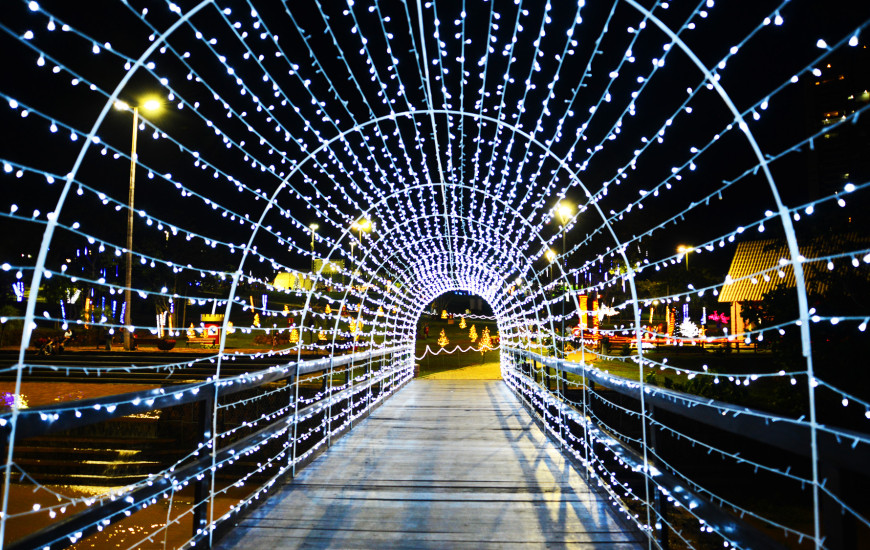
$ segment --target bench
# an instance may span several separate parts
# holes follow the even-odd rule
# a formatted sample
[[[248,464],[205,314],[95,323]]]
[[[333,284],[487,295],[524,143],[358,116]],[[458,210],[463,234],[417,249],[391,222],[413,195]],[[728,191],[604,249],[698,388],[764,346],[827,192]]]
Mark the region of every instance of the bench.
[[[217,346],[217,337],[187,337],[187,345],[189,348],[191,344],[200,344],[204,348],[213,348]]]

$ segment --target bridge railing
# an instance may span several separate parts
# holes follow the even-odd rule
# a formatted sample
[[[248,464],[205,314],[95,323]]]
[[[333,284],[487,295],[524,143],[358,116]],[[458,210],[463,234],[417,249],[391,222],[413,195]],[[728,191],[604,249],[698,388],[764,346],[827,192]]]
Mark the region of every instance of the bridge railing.
[[[214,537],[230,527],[233,519],[273,488],[282,477],[291,476],[411,378],[413,371],[413,357],[408,347],[389,348],[312,360],[285,363],[231,377],[213,377],[202,383],[183,384],[21,410],[0,415],[0,424],[6,444],[21,445],[33,438],[43,438],[84,428],[93,429],[110,421],[134,415],[156,414],[176,407],[195,417],[196,441],[186,441],[190,448],[178,450],[179,457],[120,490],[94,497],[62,499],[51,505],[22,503],[2,520],[10,522],[21,521],[44,526],[4,545],[8,549],[63,548],[81,541],[96,532],[107,534],[116,522],[136,522],[135,513],[164,500],[172,511],[173,497],[192,488],[192,505],[175,505],[176,513],[167,514],[165,524],[142,534],[142,541],[169,540],[172,547],[210,547]],[[6,483],[32,488],[33,493],[44,488],[37,475],[13,462],[7,464]],[[129,547],[139,547],[133,540]]]
[[[867,485],[866,465],[870,463],[870,438],[867,434],[826,426],[818,426],[814,433],[805,418],[790,418],[612,375],[589,364],[559,359],[516,348],[502,348],[502,368],[504,379],[579,465],[587,477],[603,488],[620,511],[662,549],[674,544],[693,547],[707,543],[744,548],[810,547],[813,536],[800,530],[811,511],[822,515],[825,536],[832,540],[855,540],[855,529],[869,525],[865,514],[848,502],[849,484]],[[824,497],[817,510],[791,502],[795,494],[806,493],[813,445],[825,475],[822,488]],[[723,488],[732,484],[744,498],[731,499],[734,492]]]

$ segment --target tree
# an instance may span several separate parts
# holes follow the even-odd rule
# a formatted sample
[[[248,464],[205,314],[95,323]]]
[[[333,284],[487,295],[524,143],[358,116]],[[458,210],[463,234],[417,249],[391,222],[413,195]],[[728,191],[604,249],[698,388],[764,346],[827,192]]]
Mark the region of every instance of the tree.
[[[23,320],[14,318],[20,315],[18,309],[13,306],[7,304],[0,308],[0,331],[0,345],[2,345],[6,336],[7,329],[11,334],[20,334],[23,327]]]
[[[490,333],[488,327],[484,327],[479,344],[479,350],[482,355],[482,363],[486,352],[492,350],[492,342],[490,337]]]
[[[471,342],[475,342],[478,336],[475,325],[472,325],[472,326],[469,332],[469,338]]]
[[[449,340],[446,335],[445,330],[446,329],[442,329],[438,338],[437,342],[442,348],[448,344]]]

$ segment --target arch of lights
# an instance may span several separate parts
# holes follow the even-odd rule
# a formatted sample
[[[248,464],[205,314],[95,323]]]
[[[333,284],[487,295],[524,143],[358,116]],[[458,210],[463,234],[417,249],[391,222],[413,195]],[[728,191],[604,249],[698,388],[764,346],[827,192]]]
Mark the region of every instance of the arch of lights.
[[[20,1],[0,18],[3,43],[15,57],[0,88],[8,137],[0,151],[7,202],[0,213],[9,240],[2,266],[12,309],[4,309],[3,324],[22,326],[9,413],[2,532],[9,518],[59,513],[54,508],[10,509],[10,476],[22,467],[16,463],[15,428],[31,359],[24,351],[54,327],[121,332],[124,328],[124,266],[131,113],[112,109],[117,99],[136,104],[147,91],[163,98],[163,114],[140,117],[134,237],[133,329],[161,331],[144,311],[175,312],[183,303],[195,313],[224,312],[219,350],[204,359],[214,363],[216,380],[229,357],[262,356],[227,348],[228,332],[271,333],[291,319],[299,340],[275,361],[300,360],[312,350],[336,354],[395,346],[413,347],[418,322],[431,301],[450,290],[478,294],[492,306],[503,347],[559,356],[566,343],[579,346],[583,367],[597,369],[595,359],[633,365],[641,388],[640,433],[636,437],[600,422],[653,460],[644,394],[656,389],[650,375],[675,375],[744,387],[760,380],[768,391],[792,390],[803,402],[790,416],[811,431],[809,468],[798,473],[702,442],[709,453],[781,476],[804,489],[811,530],[763,515],[691,479],[687,482],[740,515],[746,514],[798,541],[824,546],[820,501],[830,499],[864,530],[870,520],[826,483],[815,442],[819,430],[869,445],[870,395],[833,371],[822,339],[859,349],[870,315],[859,298],[866,295],[870,242],[861,218],[869,177],[860,167],[832,184],[803,175],[804,162],[825,163],[825,141],[843,135],[860,147],[870,100],[866,90],[843,101],[844,109],[822,113],[805,98],[824,94],[846,63],[867,47],[868,9],[784,0],[734,7],[710,0],[682,3],[628,0],[566,3],[494,2],[328,3],[121,2],[98,14],[52,2]],[[709,309],[730,307],[714,298],[737,281],[727,272],[736,249],[754,240],[782,249],[778,262],[748,270],[741,281],[792,280],[788,311],[722,335],[724,346],[798,346],[800,352],[743,370],[682,365],[637,343],[656,339],[678,346],[696,345]],[[609,355],[586,340],[572,341],[560,327],[575,325],[594,297],[602,337],[635,341],[625,356]],[[606,473],[596,474],[620,511],[649,499],[651,478],[640,496],[627,490]],[[665,520],[649,505],[627,516],[650,533]],[[308,273],[315,283],[284,290],[273,284],[278,272]],[[143,367],[131,363],[118,368],[131,372],[183,369],[186,363]],[[684,323],[675,329],[655,323],[665,310],[677,312]],[[824,120],[794,127],[795,109]],[[569,219],[560,220],[555,208],[563,200],[574,206]],[[690,439],[679,428],[658,423],[656,428]],[[362,219],[372,222],[370,233],[353,228]]]

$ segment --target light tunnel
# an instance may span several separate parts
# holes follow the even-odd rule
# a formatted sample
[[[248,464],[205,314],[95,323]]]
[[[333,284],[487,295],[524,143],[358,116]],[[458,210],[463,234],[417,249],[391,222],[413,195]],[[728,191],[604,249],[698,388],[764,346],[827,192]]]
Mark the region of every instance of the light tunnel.
[[[3,60],[0,223],[3,227],[1,346],[15,353],[1,369],[13,444],[7,447],[0,548],[16,470],[15,429],[36,366],[79,376],[126,372],[173,372],[209,362],[215,387],[235,361],[274,359],[273,369],[367,352],[408,365],[419,359],[418,325],[433,317],[430,304],[443,295],[461,291],[486,300],[497,328],[503,377],[521,395],[527,378],[551,391],[523,368],[564,369],[551,402],[580,409],[565,388],[583,387],[582,417],[595,422],[596,437],[640,450],[642,468],[664,463],[649,435],[682,429],[657,423],[643,396],[677,390],[805,428],[809,434],[798,475],[764,456],[747,462],[808,490],[800,494],[809,518],[760,517],[766,527],[820,548],[832,531],[823,524],[822,502],[831,502],[864,531],[870,524],[852,500],[825,485],[826,457],[819,440],[848,433],[859,450],[867,448],[870,401],[860,369],[870,311],[866,302],[870,248],[866,213],[869,176],[867,9],[848,2],[754,2],[752,6],[707,1],[447,2],[150,2],[133,0],[83,8],[59,1],[13,1],[0,17]],[[82,368],[33,356],[69,334],[86,349],[189,345],[217,336],[203,359],[139,364],[134,356],[111,366]],[[617,377],[616,387],[640,387],[637,412],[602,393],[593,397],[641,422],[641,432],[621,431],[586,405],[591,376]],[[646,480],[644,507],[633,522],[646,534],[662,528],[651,503],[654,481]],[[692,488],[720,502],[728,500],[699,482]],[[710,441],[710,453],[743,463]],[[750,505],[721,505],[741,517]]]

